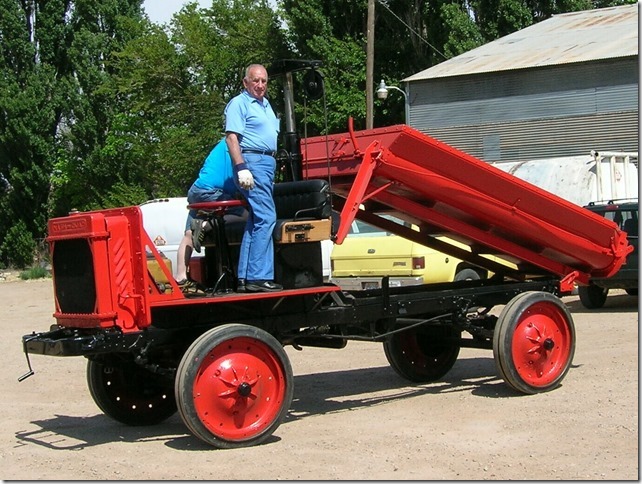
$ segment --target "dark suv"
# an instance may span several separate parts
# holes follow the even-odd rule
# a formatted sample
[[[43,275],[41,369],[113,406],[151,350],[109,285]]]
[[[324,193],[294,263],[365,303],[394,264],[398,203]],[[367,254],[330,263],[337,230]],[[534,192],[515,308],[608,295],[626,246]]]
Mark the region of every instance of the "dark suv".
[[[627,199],[625,200],[614,200],[606,202],[591,202],[586,208],[615,222],[622,230],[626,232],[629,243],[635,249],[627,257],[626,261],[617,273],[608,278],[592,278],[589,286],[580,286],[578,290],[581,302],[587,309],[595,309],[604,306],[609,289],[621,288],[631,295],[638,295],[638,283],[639,279],[638,268],[638,255],[639,203],[637,199]]]

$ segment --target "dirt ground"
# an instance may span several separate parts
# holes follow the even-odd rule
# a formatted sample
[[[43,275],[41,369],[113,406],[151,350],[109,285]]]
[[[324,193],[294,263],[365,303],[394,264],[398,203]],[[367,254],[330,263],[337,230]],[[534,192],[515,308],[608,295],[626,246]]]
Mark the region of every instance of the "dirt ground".
[[[123,426],[102,415],[88,393],[85,378],[86,359],[31,356],[35,375],[20,383],[17,378],[28,370],[21,344],[21,335],[45,330],[53,323],[52,280],[26,281],[0,280],[1,350],[7,365],[2,373],[2,427],[0,431],[0,473],[3,480],[357,480],[509,480],[639,480],[638,415],[638,299],[616,290],[601,311],[585,311],[575,296],[564,297],[576,324],[577,344],[573,365],[562,385],[552,392],[529,396],[513,393],[497,375],[491,350],[463,349],[455,366],[439,383],[411,386],[390,369],[380,344],[351,342],[342,350],[306,348],[300,352],[288,347],[295,378],[294,398],[288,417],[264,445],[236,450],[218,450],[207,446],[191,435],[177,414],[158,426],[144,428]]]

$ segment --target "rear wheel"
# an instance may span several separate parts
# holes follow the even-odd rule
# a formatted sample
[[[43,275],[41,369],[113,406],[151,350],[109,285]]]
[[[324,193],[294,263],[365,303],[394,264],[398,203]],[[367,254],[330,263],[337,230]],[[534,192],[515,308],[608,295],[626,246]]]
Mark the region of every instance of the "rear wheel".
[[[460,332],[449,326],[424,326],[393,334],[383,345],[386,357],[391,366],[400,376],[414,382],[425,383],[437,380],[445,375],[456,362],[460,349]]]
[[[494,331],[493,342],[494,357],[500,376],[514,389],[523,393],[530,394],[548,391],[558,386],[568,372],[574,355],[575,343],[575,329],[571,315],[562,301],[551,294],[542,292],[525,292],[512,299],[504,308],[499,317]]]
[[[471,268],[464,268],[457,273],[454,278],[454,281],[479,280],[481,278],[480,274],[475,270]]]
[[[581,303],[588,309],[598,309],[604,306],[609,290],[606,288],[602,288],[594,284],[591,284],[587,286],[579,286],[578,292]]]
[[[122,423],[133,426],[152,425],[164,421],[176,412],[176,403],[174,398],[172,382],[156,375],[129,360],[114,359],[107,361],[99,361],[89,360],[87,367],[87,378],[90,394],[99,408],[108,416]]]
[[[634,296],[638,296],[638,288],[627,288],[625,290],[628,295]]]
[[[218,448],[236,448],[259,444],[271,435],[285,417],[290,406],[293,394],[293,376],[288,357],[280,343],[272,336],[259,328],[237,324],[228,324],[210,330],[195,340],[183,357],[177,371],[175,393],[180,415],[187,426],[198,438]]]

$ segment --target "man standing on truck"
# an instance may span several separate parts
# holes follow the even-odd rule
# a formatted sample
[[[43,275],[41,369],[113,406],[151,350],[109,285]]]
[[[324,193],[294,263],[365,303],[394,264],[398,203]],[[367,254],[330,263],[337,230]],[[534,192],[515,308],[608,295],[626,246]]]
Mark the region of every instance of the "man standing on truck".
[[[281,290],[282,286],[274,282],[274,254],[272,234],[276,223],[276,212],[273,196],[273,185],[276,166],[275,153],[279,128],[279,121],[266,97],[268,77],[265,67],[259,64],[251,64],[246,69],[243,83],[245,90],[230,100],[225,109],[225,125],[226,141],[232,161],[237,184],[250,205],[250,212],[242,241],[238,269],[238,291],[255,292],[268,292]]]

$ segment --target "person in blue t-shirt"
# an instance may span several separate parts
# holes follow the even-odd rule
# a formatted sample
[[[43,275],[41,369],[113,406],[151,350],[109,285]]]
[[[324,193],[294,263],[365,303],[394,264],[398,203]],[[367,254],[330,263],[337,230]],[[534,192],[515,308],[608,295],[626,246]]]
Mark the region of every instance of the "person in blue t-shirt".
[[[279,121],[265,95],[267,90],[268,76],[265,67],[259,64],[252,64],[246,68],[243,83],[245,90],[230,100],[225,109],[225,125],[226,141],[232,161],[237,185],[249,204],[250,210],[242,241],[238,267],[239,291],[254,292],[266,292],[282,290],[282,286],[274,282],[274,254],[272,234],[276,223],[276,212],[273,196],[273,187],[276,165],[275,154],[279,129]]]
[[[203,202],[217,201],[234,199],[238,191],[234,181],[232,163],[224,137],[214,147],[204,161],[197,178],[189,189],[187,197],[188,204]],[[176,278],[178,285],[184,288],[188,286],[194,285],[194,281],[190,280],[187,274],[187,269],[193,248],[199,253],[203,234],[210,229],[205,220],[196,218],[197,210],[190,210],[187,216],[184,235],[177,251],[177,271]],[[247,216],[247,212],[242,207],[229,210],[226,218]]]

